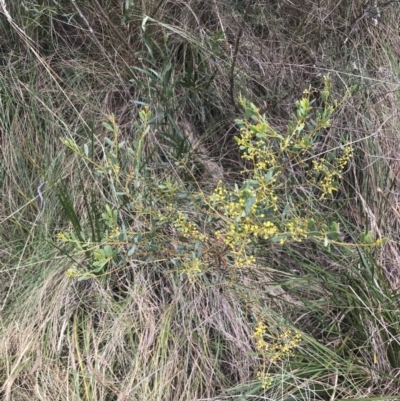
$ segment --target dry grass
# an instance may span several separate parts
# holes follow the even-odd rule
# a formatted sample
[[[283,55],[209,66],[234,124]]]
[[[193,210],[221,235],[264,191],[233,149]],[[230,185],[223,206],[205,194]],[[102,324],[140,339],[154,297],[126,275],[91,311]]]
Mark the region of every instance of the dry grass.
[[[251,327],[237,318],[241,307],[233,297],[218,286],[207,288],[176,282],[172,274],[157,272],[144,266],[134,266],[132,261],[131,272],[134,277],[120,297],[115,289],[105,288],[99,283],[89,282],[74,283],[64,275],[64,269],[59,269],[51,274],[37,289],[36,299],[29,299],[30,307],[2,333],[1,358],[7,358],[8,372],[4,387],[4,399],[23,399],[30,396],[36,399],[98,399],[176,400],[209,397],[224,388],[235,383],[248,381],[252,376],[255,365],[248,339],[252,336]]]

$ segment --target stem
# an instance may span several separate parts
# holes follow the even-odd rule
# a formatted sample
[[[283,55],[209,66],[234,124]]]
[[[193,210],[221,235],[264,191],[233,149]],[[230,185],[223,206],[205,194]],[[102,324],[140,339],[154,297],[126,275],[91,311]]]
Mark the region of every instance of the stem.
[[[234,71],[237,59],[238,52],[239,48],[240,39],[243,33],[244,26],[247,19],[248,13],[252,0],[249,0],[247,4],[245,12],[242,23],[239,28],[236,37],[231,67],[230,71],[230,75],[229,79],[230,83],[230,95],[232,104],[237,112],[241,114],[241,110],[237,104],[235,100],[234,93]]]

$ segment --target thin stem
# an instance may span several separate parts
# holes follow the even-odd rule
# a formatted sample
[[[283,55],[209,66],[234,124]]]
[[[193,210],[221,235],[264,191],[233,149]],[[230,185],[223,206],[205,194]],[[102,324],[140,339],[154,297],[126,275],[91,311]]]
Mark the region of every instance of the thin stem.
[[[236,37],[231,67],[230,72],[230,79],[229,77],[230,85],[230,95],[232,104],[235,108],[235,110],[239,113],[241,113],[241,110],[237,104],[235,99],[234,92],[234,71],[237,59],[237,58],[239,47],[240,40],[243,34],[243,31],[245,23],[247,19],[248,13],[252,0],[249,0],[247,4],[245,12],[242,23],[239,27]]]

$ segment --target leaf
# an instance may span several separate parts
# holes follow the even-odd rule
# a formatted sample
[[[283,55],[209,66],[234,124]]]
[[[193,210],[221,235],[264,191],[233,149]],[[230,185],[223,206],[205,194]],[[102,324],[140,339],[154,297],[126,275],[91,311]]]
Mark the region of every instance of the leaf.
[[[163,112],[159,112],[156,114],[148,120],[148,124],[152,124],[161,119],[164,117],[164,113]]]
[[[67,189],[64,184],[60,184],[56,187],[57,191],[57,196],[68,218],[72,224],[74,228],[76,234],[79,238],[78,243],[81,239],[83,242],[83,234],[79,219],[76,212],[71,198]]]
[[[247,187],[256,188],[258,187],[259,183],[259,181],[257,180],[248,180],[246,181],[248,185]]]
[[[118,212],[115,208],[115,210],[113,210],[112,219],[113,217],[113,223],[116,225],[118,221]]]
[[[114,142],[112,140],[107,137],[105,137],[105,143],[109,144],[108,145],[112,147],[114,146]]]
[[[85,274],[86,275],[83,275],[79,277],[78,277],[77,281],[84,281],[89,279],[90,277]]]
[[[127,254],[129,257],[133,255],[134,254],[136,249],[136,245],[132,246],[130,250],[129,250]]]
[[[367,233],[361,233],[360,236],[360,242],[364,244],[368,244],[369,245],[373,243],[372,234],[372,232],[370,231]]]
[[[336,241],[340,239],[340,233],[336,231],[332,231],[332,232],[327,233],[327,237],[331,240],[332,240]]]
[[[201,258],[202,256],[202,245],[201,241],[196,241],[194,249],[195,249],[196,253],[195,257],[197,258]]]
[[[331,225],[331,231],[334,232],[338,233],[340,232],[339,227],[339,223],[335,222],[332,222]]]
[[[110,245],[106,245],[104,248],[104,254],[106,258],[109,258],[113,256],[113,249]]]
[[[315,223],[316,222],[312,219],[311,219],[309,220],[308,221],[308,230],[311,231],[316,231],[317,229]]]
[[[144,69],[137,67],[132,67],[135,69],[149,77],[149,78],[153,80],[153,79],[158,78],[160,79],[160,77],[158,73],[154,70],[151,69],[148,71]],[[152,72],[149,72],[150,71]]]
[[[285,240],[289,237],[290,237],[290,233],[284,233],[280,234],[276,236],[271,238],[271,241],[276,243]]]
[[[303,124],[299,124],[297,128],[296,127],[296,131],[299,135],[303,130],[305,125]]]
[[[105,256],[101,253],[103,252],[97,251],[96,250],[93,254],[94,258],[98,261],[103,259],[104,257]]]
[[[250,211],[252,206],[255,204],[256,200],[256,196],[254,194],[247,199],[245,206],[245,213],[248,214],[249,214]]]
[[[163,83],[164,87],[167,87],[171,78],[172,69],[172,65],[170,64],[169,63],[165,69],[165,72],[163,76]]]
[[[284,221],[290,209],[290,204],[288,201],[285,206],[281,216],[282,222]]]
[[[273,167],[268,170],[267,174],[265,174],[264,178],[266,183],[268,184],[271,180],[273,177],[274,169]]]
[[[93,269],[91,270],[92,274],[95,273],[99,273],[103,271],[103,266],[101,267],[97,267],[99,268]]]
[[[106,122],[104,122],[102,123],[103,127],[104,127],[108,130],[112,132],[114,132],[114,130],[112,126]]]
[[[98,262],[94,262],[93,261],[92,266],[96,268],[91,271],[95,272],[98,272],[102,270],[104,266],[109,262],[107,261],[96,261]]]

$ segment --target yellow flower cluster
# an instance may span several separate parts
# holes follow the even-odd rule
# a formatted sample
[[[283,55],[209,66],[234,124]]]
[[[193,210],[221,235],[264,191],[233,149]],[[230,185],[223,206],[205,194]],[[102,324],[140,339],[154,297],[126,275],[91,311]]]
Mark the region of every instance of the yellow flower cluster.
[[[257,373],[257,378],[261,383],[261,385],[263,389],[267,389],[270,388],[273,382],[273,378],[272,378],[271,374],[259,371]]]
[[[251,256],[246,253],[246,246],[258,238],[262,238],[267,240],[279,234],[279,230],[272,221],[265,220],[265,215],[261,214],[257,216],[256,211],[257,207],[257,203],[253,204],[249,211],[249,215],[244,214],[244,204],[241,198],[238,203],[232,202],[228,203],[225,215],[230,221],[234,221],[236,218],[237,224],[230,223],[227,230],[219,231],[216,232],[217,238],[222,238],[225,244],[231,248],[235,257],[235,263],[239,266],[243,266],[255,263],[256,260],[254,256]]]
[[[275,225],[271,221],[266,221],[262,223],[255,221],[249,217],[245,217],[242,227],[246,235],[251,235],[255,237],[260,237],[267,240],[274,236],[278,234],[279,231]]]
[[[73,277],[77,277],[81,275],[81,274],[76,267],[71,267],[73,268],[69,268],[66,272],[65,275],[70,278]]]
[[[68,240],[68,239],[65,234],[66,233],[61,232],[57,234],[56,233],[56,238],[64,242],[67,242]]]
[[[235,259],[235,264],[239,266],[243,266],[255,263],[255,257],[247,254],[246,247],[253,240],[260,238],[267,240],[279,233],[278,229],[272,221],[268,220],[263,212],[258,213],[258,207],[263,210],[268,209],[276,210],[277,196],[274,195],[273,189],[268,187],[263,177],[263,181],[259,185],[255,185],[254,188],[250,187],[229,191],[220,183],[211,195],[210,199],[225,218],[227,223],[224,229],[216,232],[217,238],[221,238],[225,244],[229,246]],[[271,177],[269,181],[270,186],[274,183],[275,179]]]
[[[312,187],[322,191],[323,196],[330,195],[337,189],[337,183],[352,153],[351,146],[344,147],[341,157],[337,158],[333,164],[316,157],[311,169],[306,161],[311,158],[315,142],[322,129],[329,126],[329,121],[335,107],[330,105],[329,94],[329,80],[326,79],[323,95],[323,107],[314,110],[310,98],[313,91],[306,90],[304,95],[296,104],[296,111],[284,132],[273,129],[256,106],[241,99],[240,100],[246,111],[246,118],[236,121],[241,133],[236,139],[246,163],[245,178],[240,186],[230,189],[220,182],[211,195],[206,197],[202,194],[198,198],[208,204],[201,212],[212,209],[212,215],[208,221],[216,221],[213,237],[225,245],[224,251],[232,257],[235,266],[245,266],[256,262],[254,254],[261,253],[260,241],[269,241],[271,246],[282,245],[288,241],[300,242],[310,237],[326,238],[324,232],[320,232],[322,222],[318,220],[316,225],[310,225],[309,210],[305,210],[304,203],[309,203],[296,190],[293,196],[288,196],[288,190],[297,186]],[[168,221],[186,238],[193,244],[196,240],[203,242],[208,238],[200,230],[198,225],[191,216],[178,211],[171,205],[168,209],[168,216],[160,217],[161,221]],[[163,193],[172,192],[167,184],[162,186]],[[193,266],[187,271],[197,270]]]
[[[203,270],[203,266],[202,261],[197,258],[195,258],[189,261],[188,261],[183,264],[182,273],[184,273],[187,275],[190,282],[193,283],[195,279]]]
[[[275,363],[287,356],[292,355],[294,350],[301,341],[301,335],[296,331],[285,326],[279,327],[279,334],[268,332],[267,326],[261,321],[259,321],[256,327],[253,335],[256,340],[256,346],[259,352],[269,359],[271,363]],[[264,339],[268,337],[268,341]]]
[[[308,237],[308,220],[303,218],[296,218],[286,223],[286,227],[288,231],[291,235],[291,238],[295,241],[299,242]]]
[[[228,193],[226,189],[219,183],[217,187],[215,188],[214,193],[210,198],[211,202],[212,201],[215,199],[216,202],[224,202],[228,197]]]
[[[337,159],[337,168],[340,172],[341,174],[344,170],[349,161],[353,156],[353,150],[351,146],[349,145],[348,145],[344,147],[343,153],[341,157]]]
[[[336,178],[340,177],[337,171],[333,170],[333,166],[329,168],[324,162],[313,160],[313,171],[317,173],[322,173],[323,176],[318,183],[318,184],[322,191],[321,200],[327,195],[332,195],[334,191],[337,191],[336,182]]]
[[[245,205],[245,201],[242,197],[240,200],[239,198],[236,202],[234,201],[228,202],[225,206],[226,211],[226,215],[232,219],[234,219],[242,216]]]
[[[188,221],[187,217],[183,215],[183,213],[178,211],[178,215],[177,219],[173,222],[174,227],[178,229],[183,235],[185,238],[189,238],[196,239],[202,242],[206,240],[206,236],[199,231],[195,223]]]
[[[279,136],[267,123],[260,115],[259,117],[260,122],[256,125],[252,125],[248,123],[242,128],[240,137],[236,138],[237,143],[242,151],[242,158],[254,162],[254,170],[265,170],[277,165],[277,153],[271,147],[267,145],[267,138],[276,138]],[[259,139],[254,140],[255,135]]]
[[[269,329],[263,321],[259,320],[254,331],[253,336],[256,341],[256,349],[262,354],[263,360],[263,366],[262,370],[257,372],[257,378],[261,383],[262,388],[266,389],[271,387],[273,382],[273,378],[270,373],[268,373],[267,365],[274,364],[286,357],[293,355],[294,349],[297,347],[301,340],[301,335],[296,331],[285,326],[280,327],[276,330]]]
[[[256,258],[254,256],[250,255],[249,256],[245,254],[245,252],[241,251],[243,252],[237,252],[238,255],[234,255],[236,256],[235,259],[237,265],[240,266],[247,266],[255,263],[256,262]]]
[[[119,236],[121,232],[119,227],[118,226],[114,226],[111,231],[111,238],[116,237],[118,237]]]
[[[336,159],[335,165],[331,165],[331,164],[325,161],[313,160],[313,171],[318,175],[322,175],[318,183],[318,185],[322,191],[321,199],[325,198],[328,195],[332,195],[334,191],[337,191],[337,181],[341,179],[344,169],[353,155],[353,150],[351,146],[347,145],[344,148],[342,156]]]
[[[115,176],[119,176],[118,175],[120,171],[120,165],[119,167],[118,163],[115,163],[110,160],[107,160],[104,167],[104,171],[106,171],[110,174],[114,173]]]

